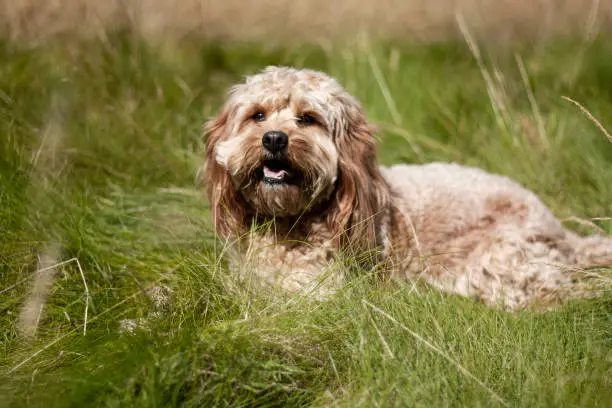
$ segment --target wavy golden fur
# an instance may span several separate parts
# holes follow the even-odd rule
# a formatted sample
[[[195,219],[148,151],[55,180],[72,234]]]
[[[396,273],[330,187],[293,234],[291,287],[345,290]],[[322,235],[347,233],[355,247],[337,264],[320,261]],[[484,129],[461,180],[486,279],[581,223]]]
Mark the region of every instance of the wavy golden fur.
[[[365,259],[376,264],[385,264],[391,275],[410,279],[419,277],[444,290],[478,298],[487,303],[517,308],[563,296],[572,283],[571,270],[582,266],[612,265],[612,239],[599,236],[582,238],[566,230],[535,195],[507,178],[460,165],[436,163],[422,166],[399,165],[387,168],[377,166],[375,137],[357,101],[333,79],[320,72],[282,67],[268,67],[262,72],[233,87],[220,113],[205,126],[206,147],[204,179],[217,232],[222,239],[235,241],[232,266],[240,272],[255,273],[261,281],[293,292],[316,287],[319,294],[333,292],[343,281],[334,271],[327,285],[319,286],[319,281],[340,254],[375,254]]]

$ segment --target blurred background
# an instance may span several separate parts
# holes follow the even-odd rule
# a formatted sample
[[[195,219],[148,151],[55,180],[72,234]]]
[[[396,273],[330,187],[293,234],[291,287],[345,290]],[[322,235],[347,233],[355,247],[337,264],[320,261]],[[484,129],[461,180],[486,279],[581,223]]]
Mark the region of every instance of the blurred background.
[[[374,38],[413,39],[433,41],[457,36],[456,14],[461,13],[477,37],[494,41],[506,41],[518,38],[547,39],[555,35],[579,35],[612,26],[612,2],[608,0],[340,0],[333,1],[321,0],[111,0],[104,1],[84,0],[1,0],[0,5],[0,25],[12,38],[38,40],[57,34],[95,35],[103,30],[128,28],[148,37],[194,35],[209,39],[236,40],[254,40],[272,43],[308,40],[312,41],[348,38],[360,33],[367,33]]]

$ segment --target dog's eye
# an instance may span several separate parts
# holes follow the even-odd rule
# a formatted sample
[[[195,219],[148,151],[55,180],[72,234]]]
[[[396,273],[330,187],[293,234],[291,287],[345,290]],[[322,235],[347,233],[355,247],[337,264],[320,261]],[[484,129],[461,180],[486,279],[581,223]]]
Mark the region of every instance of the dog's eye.
[[[316,118],[313,116],[309,114],[303,114],[297,118],[297,123],[302,126],[308,126],[313,125],[318,123]]]
[[[250,118],[257,122],[261,122],[265,120],[266,119],[265,114],[261,111],[256,111]]]

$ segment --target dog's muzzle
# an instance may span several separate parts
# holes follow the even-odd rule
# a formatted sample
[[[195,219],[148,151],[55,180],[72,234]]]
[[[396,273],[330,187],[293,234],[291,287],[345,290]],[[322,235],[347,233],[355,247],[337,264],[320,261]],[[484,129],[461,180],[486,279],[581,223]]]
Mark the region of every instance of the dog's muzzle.
[[[267,184],[271,184],[276,185],[281,184],[285,184],[293,178],[294,173],[286,160],[286,153],[289,140],[288,135],[281,131],[267,131],[262,138],[262,144],[269,159],[265,160],[262,167],[263,175],[263,181]]]

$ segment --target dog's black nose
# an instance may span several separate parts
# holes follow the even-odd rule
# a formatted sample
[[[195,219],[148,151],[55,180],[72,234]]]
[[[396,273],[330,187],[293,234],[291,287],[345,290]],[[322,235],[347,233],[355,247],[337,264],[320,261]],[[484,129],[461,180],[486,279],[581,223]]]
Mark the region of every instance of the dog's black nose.
[[[288,135],[281,131],[268,131],[263,135],[262,139],[262,143],[265,149],[272,153],[280,152],[286,148],[288,144]]]

